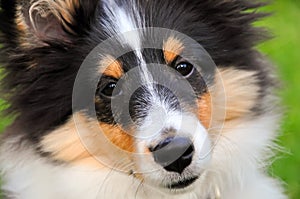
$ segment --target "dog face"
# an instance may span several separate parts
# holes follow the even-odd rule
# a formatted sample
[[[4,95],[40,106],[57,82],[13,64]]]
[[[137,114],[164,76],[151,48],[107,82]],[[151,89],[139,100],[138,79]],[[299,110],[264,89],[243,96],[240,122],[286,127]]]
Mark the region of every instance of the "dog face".
[[[214,74],[214,65],[207,60],[193,58],[196,54],[205,58],[205,53],[199,45],[192,46],[187,39],[181,38],[173,32],[153,28],[130,32],[122,38],[114,38],[129,45],[131,38],[147,40],[143,42],[147,49],[142,51],[138,50],[123,55],[118,60],[110,58],[111,62],[99,61],[106,66],[102,74],[115,75],[115,80],[105,81],[107,77],[100,78],[100,84],[97,89],[96,104],[97,116],[100,121],[105,113],[110,113],[111,120],[117,123],[127,133],[121,134],[104,133],[114,145],[126,151],[135,153],[130,155],[134,161],[133,172],[143,174],[142,178],[162,188],[186,186],[195,181],[199,176],[209,158],[210,142],[203,124],[208,128],[210,120],[210,98],[207,83],[212,85]],[[206,109],[205,115],[197,111],[201,104],[202,110]],[[149,39],[155,36],[155,41],[149,41]],[[203,79],[204,72],[209,78]],[[116,43],[108,46],[118,46]],[[213,67],[199,67],[203,65]],[[113,130],[113,125],[108,128]],[[104,111],[104,107],[110,108]],[[103,125],[107,128],[107,122]],[[168,145],[171,149],[165,148]],[[102,119],[107,120],[107,116]],[[192,144],[197,141],[197,145]],[[185,40],[185,44],[181,42]]]
[[[267,108],[265,100],[272,83],[253,45],[261,39],[259,31],[250,24],[262,15],[247,10],[259,7],[261,4],[235,0],[189,1],[124,1],[60,0],[33,0],[29,1],[2,1],[2,17],[6,19],[4,30],[1,26],[6,42],[4,47],[10,56],[6,69],[7,92],[12,94],[9,99],[12,103],[11,110],[18,113],[18,123],[24,130],[23,137],[31,142],[38,153],[43,154],[50,160],[65,164],[93,167],[105,171],[110,167],[162,190],[189,190],[194,182],[204,180],[206,172],[227,161],[223,159],[229,151],[230,144],[218,140],[222,137],[231,137],[230,131],[235,129],[238,124],[258,118]]]

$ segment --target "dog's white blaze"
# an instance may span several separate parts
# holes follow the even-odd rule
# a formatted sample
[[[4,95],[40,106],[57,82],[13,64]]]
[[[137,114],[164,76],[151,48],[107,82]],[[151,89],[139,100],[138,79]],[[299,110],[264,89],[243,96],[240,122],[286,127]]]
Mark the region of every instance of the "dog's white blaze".
[[[137,24],[135,24],[134,19],[127,14],[123,8],[117,7],[116,12],[116,27],[119,31],[118,32],[122,33],[121,36],[122,41],[128,44],[132,49],[136,50],[141,48],[141,44],[140,35],[138,31],[135,30],[138,28]]]
[[[134,16],[138,19],[133,19],[132,16],[128,15],[123,8],[117,6],[116,11],[116,21],[115,23],[119,33],[121,33],[121,41],[124,42],[130,46],[134,51],[139,61],[140,73],[142,79],[144,83],[147,87],[153,98],[155,95],[153,85],[153,79],[147,67],[147,65],[144,59],[141,51],[142,47],[141,40],[141,29],[137,29],[143,27],[143,25],[139,22],[141,22],[140,18],[138,15]]]
[[[126,12],[125,8],[118,6],[114,0],[109,0],[104,2],[104,10],[107,14],[108,18],[102,21],[105,26],[105,28],[109,35],[113,35],[118,34],[120,35],[120,41],[122,44],[126,44],[130,46],[133,50],[142,48],[141,47],[141,40],[140,36],[139,31],[134,31],[137,29],[142,26],[142,24],[137,13],[130,14]]]
[[[136,50],[135,52],[139,60],[140,64],[139,66],[140,72],[141,77],[145,85],[150,93],[152,98],[151,100],[154,102],[158,100],[158,97],[154,90],[153,85],[154,81],[152,76],[147,67],[147,65],[140,50]]]
[[[143,47],[141,42],[143,24],[141,17],[138,12],[130,13],[126,12],[125,8],[119,6],[112,0],[108,0],[110,1],[105,2],[105,10],[107,14],[110,18],[109,21],[104,21],[104,23],[108,29],[112,25],[111,30],[107,30],[112,34],[118,34],[121,44],[125,44],[130,46],[135,53],[139,61],[140,75],[142,79],[144,84],[148,89],[154,101],[158,99],[158,98],[154,91],[153,84],[153,79],[147,67],[147,65],[144,59],[141,51]],[[132,10],[137,11],[137,6],[132,2]]]

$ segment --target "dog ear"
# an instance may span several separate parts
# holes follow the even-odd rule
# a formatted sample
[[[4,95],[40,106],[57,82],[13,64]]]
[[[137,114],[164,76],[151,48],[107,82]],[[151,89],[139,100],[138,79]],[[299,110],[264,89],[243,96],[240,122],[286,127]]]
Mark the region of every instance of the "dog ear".
[[[84,0],[22,0],[17,7],[17,14],[16,23],[18,30],[24,32],[25,37],[31,41],[45,42],[51,40],[57,40],[66,42],[70,42],[74,38],[84,34],[84,33],[90,24],[90,17],[92,17],[96,7],[95,3],[96,1],[88,0],[82,1]]]

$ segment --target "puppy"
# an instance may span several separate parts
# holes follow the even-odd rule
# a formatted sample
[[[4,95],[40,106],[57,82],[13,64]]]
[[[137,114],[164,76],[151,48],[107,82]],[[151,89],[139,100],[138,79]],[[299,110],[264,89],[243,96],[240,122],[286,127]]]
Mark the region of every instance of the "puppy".
[[[3,192],[6,198],[27,199],[51,199],[55,198],[74,199],[166,198],[229,199],[286,199],[279,181],[268,176],[266,170],[277,133],[279,115],[276,106],[277,100],[272,94],[275,84],[270,67],[254,46],[265,38],[264,31],[251,24],[265,15],[256,11],[263,3],[243,0],[127,0],[1,0],[1,31],[3,78],[2,82],[3,96],[10,104],[6,114],[14,116],[15,120],[2,135],[0,151],[0,166]]]

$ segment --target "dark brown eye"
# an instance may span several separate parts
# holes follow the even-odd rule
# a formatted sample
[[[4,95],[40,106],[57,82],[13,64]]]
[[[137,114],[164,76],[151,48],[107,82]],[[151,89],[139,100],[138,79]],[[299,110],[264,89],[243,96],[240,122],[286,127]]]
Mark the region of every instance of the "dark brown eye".
[[[182,62],[178,64],[175,67],[175,68],[181,75],[185,77],[189,77],[193,72],[194,70],[194,66],[191,64],[186,62]]]
[[[116,90],[116,92],[114,92],[115,89],[117,85],[116,82],[112,82],[108,83],[101,91],[101,94],[106,97],[113,97],[117,96],[121,94],[121,91],[120,90]]]

